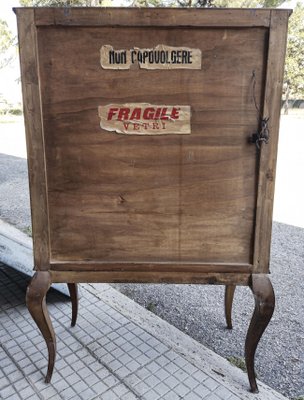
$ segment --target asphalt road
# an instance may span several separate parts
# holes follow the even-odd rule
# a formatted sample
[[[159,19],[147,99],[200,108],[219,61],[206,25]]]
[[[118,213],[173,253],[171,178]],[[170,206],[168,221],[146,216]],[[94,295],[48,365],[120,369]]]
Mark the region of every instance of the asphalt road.
[[[23,158],[15,157],[0,153],[0,218],[26,232],[30,229],[31,225],[30,203],[29,194],[27,160]]]

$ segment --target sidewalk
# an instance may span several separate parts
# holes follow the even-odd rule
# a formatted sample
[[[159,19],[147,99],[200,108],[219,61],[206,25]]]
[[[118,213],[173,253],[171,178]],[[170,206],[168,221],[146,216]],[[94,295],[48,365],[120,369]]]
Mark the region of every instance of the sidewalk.
[[[57,359],[51,385],[43,382],[47,367],[46,348],[43,338],[29,314],[24,302],[26,288],[29,281],[28,277],[0,263],[0,398],[7,400],[29,399],[34,400],[76,399],[129,400],[135,399],[194,400],[204,399],[213,400],[282,400],[287,398],[259,382],[260,393],[256,395],[249,393],[247,375],[227,361],[118,292],[107,284],[81,285],[82,289],[78,321],[76,327],[70,328],[71,309],[68,297],[52,289],[48,295],[48,308],[50,312],[57,338]],[[18,243],[26,248],[28,239],[24,233],[18,232]]]
[[[66,297],[52,290],[47,301],[57,336],[57,359],[52,384],[46,385],[43,380],[47,364],[45,343],[28,313],[24,303],[24,298],[27,281],[18,273],[1,266],[1,270],[1,295],[5,301],[1,301],[1,375],[0,381],[1,389],[0,394],[2,399],[104,399],[165,399],[207,399],[211,400],[262,399],[284,399],[284,397],[270,390],[260,383],[260,395],[253,395],[247,392],[247,378],[245,374],[174,328],[118,293],[108,285],[101,284],[83,286],[78,323],[74,329],[69,327],[71,309]]]

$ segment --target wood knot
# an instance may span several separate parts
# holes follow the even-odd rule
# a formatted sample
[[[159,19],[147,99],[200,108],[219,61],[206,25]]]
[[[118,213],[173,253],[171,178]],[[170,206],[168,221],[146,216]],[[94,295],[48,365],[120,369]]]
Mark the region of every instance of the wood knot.
[[[121,195],[119,195],[119,203],[122,204],[126,201],[124,197]]]
[[[267,181],[268,180],[273,181],[274,177],[273,176],[273,171],[270,169],[269,169],[266,174]]]

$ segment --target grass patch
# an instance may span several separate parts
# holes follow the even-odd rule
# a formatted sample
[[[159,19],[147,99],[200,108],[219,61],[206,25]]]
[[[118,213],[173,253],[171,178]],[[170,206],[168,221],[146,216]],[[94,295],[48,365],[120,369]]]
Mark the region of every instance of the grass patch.
[[[300,397],[295,397],[290,400],[304,400],[304,396],[298,396]]]
[[[23,229],[24,233],[31,237],[32,237],[32,228],[33,227],[29,226]]]
[[[239,368],[244,372],[248,371],[247,370],[246,365],[244,358],[240,357],[230,356],[226,358],[231,364]]]
[[[153,313],[157,312],[156,311],[157,304],[153,303],[154,302],[149,302],[148,304],[147,302],[146,308],[147,310]]]

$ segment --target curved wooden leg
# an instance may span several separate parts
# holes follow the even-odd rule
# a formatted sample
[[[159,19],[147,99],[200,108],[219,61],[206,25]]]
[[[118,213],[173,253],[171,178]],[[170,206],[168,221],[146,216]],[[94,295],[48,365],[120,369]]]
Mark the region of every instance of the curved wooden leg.
[[[253,393],[257,393],[258,389],[255,376],[254,361],[255,352],[258,344],[272,316],[275,305],[275,296],[271,282],[267,275],[261,274],[253,274],[251,278],[250,287],[253,293],[255,300],[255,307],[252,319],[247,333],[245,347],[245,358],[250,386]]]
[[[73,283],[68,283],[68,288],[70,295],[72,307],[72,314],[71,325],[73,328],[76,324],[77,317],[78,313],[78,288],[77,284]]]
[[[26,298],[26,304],[31,315],[36,323],[44,338],[48,349],[48,368],[45,382],[49,383],[51,379],[54,367],[56,350],[56,338],[46,305],[46,294],[51,284],[51,278],[48,271],[40,271],[36,272],[27,289]]]
[[[227,326],[228,329],[232,329],[232,307],[234,295],[236,287],[235,285],[226,285],[225,288],[225,314]]]

